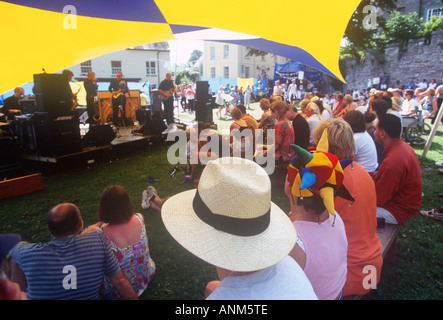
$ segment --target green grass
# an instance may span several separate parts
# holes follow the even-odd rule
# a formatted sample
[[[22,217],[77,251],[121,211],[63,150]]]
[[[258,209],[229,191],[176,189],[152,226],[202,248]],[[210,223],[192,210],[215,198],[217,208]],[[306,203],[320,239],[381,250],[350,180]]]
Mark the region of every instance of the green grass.
[[[150,150],[144,150],[138,154],[111,162],[100,164],[89,169],[44,178],[45,190],[0,201],[0,233],[19,233],[24,240],[32,242],[45,242],[51,239],[46,226],[46,214],[51,207],[61,202],[72,202],[77,204],[80,208],[85,225],[96,223],[99,197],[105,187],[112,184],[119,184],[125,187],[130,195],[134,211],[142,213],[145,218],[151,255],[156,264],[157,270],[153,280],[140,299],[174,300],[203,299],[206,282],[216,279],[217,275],[214,267],[209,265],[186,251],[166,231],[159,213],[151,209],[141,210],[141,192],[150,184],[147,177],[152,176],[161,180],[153,184],[157,189],[160,197],[170,196],[193,187],[183,182],[184,170],[179,171],[173,179],[169,175],[173,166],[166,159],[167,147],[155,147]],[[370,299],[443,299],[443,224],[418,215],[403,226],[400,230],[397,243],[396,264],[385,269],[377,289],[365,298]],[[423,209],[440,208],[443,204],[443,200],[436,195],[443,191],[442,176],[435,165],[435,161],[443,161],[442,151],[443,145],[443,129],[441,125],[425,160],[421,158],[423,148],[415,148],[422,166],[423,188]],[[283,190],[273,190],[272,200],[288,213],[289,204]],[[231,122],[220,120],[219,129]]]

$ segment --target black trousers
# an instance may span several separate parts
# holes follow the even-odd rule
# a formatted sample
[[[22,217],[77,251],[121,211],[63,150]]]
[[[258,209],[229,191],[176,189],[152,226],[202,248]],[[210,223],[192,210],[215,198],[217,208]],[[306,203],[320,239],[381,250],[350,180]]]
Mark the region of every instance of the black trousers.
[[[163,100],[164,111],[164,115],[166,120],[168,124],[174,122],[174,114],[173,116],[174,108],[173,106],[174,100],[172,96],[167,99],[168,100]]]
[[[86,104],[88,116],[88,118],[87,122],[91,124],[95,123],[94,119],[93,118],[95,114],[94,100],[94,96],[87,96],[86,99]]]
[[[118,121],[119,112],[120,112],[119,108],[120,104],[122,107],[121,112],[122,112],[121,116],[123,124],[124,124],[125,118],[126,96],[122,95],[116,99],[112,99],[113,115],[113,121],[114,125],[117,125]]]

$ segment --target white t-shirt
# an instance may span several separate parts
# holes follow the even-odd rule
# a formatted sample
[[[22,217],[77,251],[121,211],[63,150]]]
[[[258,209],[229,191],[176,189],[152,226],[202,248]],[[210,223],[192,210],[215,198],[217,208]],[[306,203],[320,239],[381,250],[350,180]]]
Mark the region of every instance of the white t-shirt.
[[[257,271],[247,275],[227,277],[222,280],[219,286],[206,300],[318,300],[310,282],[301,268],[295,260],[288,256],[277,264],[265,269]]]
[[[356,152],[354,160],[364,168],[368,172],[373,172],[377,169],[378,165],[377,156],[377,152],[376,147],[374,141],[370,135],[366,131],[361,133],[355,133],[354,136],[355,144],[356,148]]]
[[[289,96],[293,95],[296,96],[297,90],[297,85],[292,83],[291,83],[288,88],[288,94]]]
[[[401,110],[401,114],[408,114],[415,111],[415,101],[414,99],[410,99],[410,100],[405,99],[402,104]]]
[[[317,114],[313,114],[313,115],[306,119],[308,123],[310,131],[310,144],[313,144],[314,142],[314,141],[312,137],[312,133],[316,126],[317,126],[322,122]]]

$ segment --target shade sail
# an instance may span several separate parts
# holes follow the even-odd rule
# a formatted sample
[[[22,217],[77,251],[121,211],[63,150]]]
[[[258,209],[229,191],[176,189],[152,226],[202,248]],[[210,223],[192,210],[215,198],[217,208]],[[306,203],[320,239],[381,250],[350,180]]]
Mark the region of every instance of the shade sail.
[[[340,43],[349,19],[361,0],[343,0],[339,2],[327,0],[276,0],[271,2],[262,0],[248,1],[225,0],[221,1],[205,0],[196,0],[186,3],[179,0],[17,0],[15,1],[0,1],[2,39],[3,43],[0,85],[0,93],[32,80],[32,74],[44,71],[51,73],[111,52],[144,44],[177,39],[196,39],[227,42],[247,46],[286,57],[308,65],[344,81],[339,69],[339,53]]]

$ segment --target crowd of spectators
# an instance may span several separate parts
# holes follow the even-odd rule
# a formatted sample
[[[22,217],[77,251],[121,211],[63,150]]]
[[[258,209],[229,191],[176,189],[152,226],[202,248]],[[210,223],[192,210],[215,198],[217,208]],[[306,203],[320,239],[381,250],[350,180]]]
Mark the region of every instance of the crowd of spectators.
[[[167,230],[184,248],[217,268],[219,279],[209,283],[205,292],[206,299],[340,299],[347,296],[364,295],[372,289],[364,284],[368,265],[374,268],[373,286],[379,282],[383,264],[380,242],[376,233],[377,218],[401,226],[418,213],[422,194],[420,165],[414,151],[401,137],[403,116],[408,116],[418,108],[429,111],[424,117],[434,117],[441,104],[443,92],[442,85],[415,84],[411,81],[402,88],[388,88],[386,75],[379,80],[370,82],[378,88],[353,92],[328,94],[306,92],[301,100],[288,96],[278,82],[269,98],[260,99],[259,104],[263,114],[258,120],[248,114],[242,99],[229,111],[233,121],[229,131],[250,130],[254,135],[244,137],[239,147],[242,158],[249,145],[254,146],[256,131],[275,130],[275,138],[265,141],[261,153],[274,155],[276,167],[286,168],[282,182],[291,210],[285,213],[271,201],[272,182],[262,168],[251,159],[242,159],[241,163],[227,165],[220,158],[200,164],[203,168],[197,187],[162,200],[151,186],[143,195],[142,206],[160,211]],[[48,212],[48,227],[55,240],[45,244],[19,243],[9,248],[13,263],[12,283],[2,286],[24,291],[28,299],[135,299],[142,294],[155,274],[155,263],[150,255],[143,216],[133,212],[127,192],[121,186],[108,186],[100,198],[99,222],[84,229],[79,208],[70,203],[59,204]],[[82,266],[78,271],[77,290],[71,291],[63,287],[67,274],[58,271],[69,265]],[[210,133],[211,139],[232,141],[232,137]],[[194,149],[188,147],[188,158],[203,146],[200,140]]]

